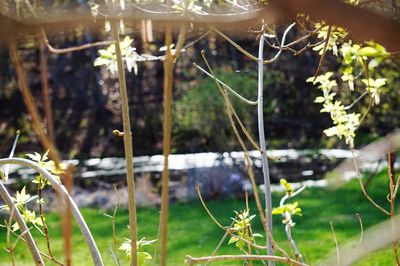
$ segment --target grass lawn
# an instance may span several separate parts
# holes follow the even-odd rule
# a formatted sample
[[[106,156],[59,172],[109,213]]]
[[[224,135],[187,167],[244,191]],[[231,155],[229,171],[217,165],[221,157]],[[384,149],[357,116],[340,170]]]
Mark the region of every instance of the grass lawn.
[[[334,191],[320,188],[308,188],[296,198],[303,211],[303,217],[295,217],[296,225],[293,229],[293,235],[307,263],[314,265],[330,251],[335,248],[329,221],[331,219],[334,225],[339,245],[354,237],[358,237],[360,230],[359,223],[354,214],[360,213],[365,229],[386,219],[385,215],[371,205],[362,195],[357,182],[353,181]],[[184,265],[185,255],[202,256],[209,255],[215,247],[224,233],[210,220],[198,200],[190,203],[175,204],[171,206],[170,212],[168,260],[168,265]],[[105,265],[114,265],[108,247],[112,242],[111,222],[109,218],[102,215],[104,211],[95,209],[84,209],[82,211],[102,253]],[[245,206],[244,201],[236,199],[208,201],[208,206],[218,220],[224,225],[229,225],[233,210],[242,210]],[[156,239],[159,213],[158,209],[138,209],[139,238],[144,237],[151,239]],[[73,265],[92,265],[91,259],[82,237],[75,225],[73,237]],[[58,258],[62,259],[62,246],[59,220],[57,214],[49,213],[48,221],[53,252]],[[369,188],[371,196],[388,209],[388,203],[386,199],[386,174],[382,171],[371,184]],[[372,254],[359,263],[359,265],[395,265],[391,249],[389,248]],[[117,236],[119,241],[129,236],[127,227],[128,221],[128,214],[126,210],[119,210],[117,216]],[[287,248],[283,227],[280,217],[276,216],[274,222],[274,236],[283,248]],[[30,261],[30,254],[21,242],[16,250],[17,265],[34,265]],[[0,265],[12,265],[9,257],[3,249],[6,245],[5,236],[5,231],[2,227],[0,231]],[[227,246],[227,240],[217,254],[239,254],[233,245]],[[261,224],[255,219],[255,231],[261,232]],[[273,201],[275,205],[279,202],[280,194],[274,194]],[[255,203],[251,200],[250,205],[252,213],[256,213]],[[120,255],[124,265],[128,264],[121,252]],[[46,250],[43,240],[39,244],[42,250]],[[223,265],[243,265],[238,262],[234,263],[230,262]],[[151,247],[147,250],[153,255],[155,247]]]

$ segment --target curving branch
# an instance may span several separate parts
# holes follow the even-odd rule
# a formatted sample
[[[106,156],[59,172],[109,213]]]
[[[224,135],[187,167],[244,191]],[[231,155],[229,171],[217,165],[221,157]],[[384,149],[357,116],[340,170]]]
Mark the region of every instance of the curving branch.
[[[390,216],[390,212],[389,212],[377,203],[371,198],[366,190],[362,181],[362,177],[359,169],[355,155],[354,149],[355,148],[351,147],[352,156],[354,167],[356,171],[357,178],[362,191],[362,192],[368,201],[374,206],[385,214],[389,216]]]
[[[215,77],[210,73],[195,63],[193,63],[193,67],[194,66],[205,74],[211,78],[215,79],[216,81],[217,82],[225,88],[235,96],[244,102],[251,105],[257,105],[257,101],[253,101],[249,100],[242,96],[233,89],[228,85],[222,81]]]
[[[8,206],[10,210],[10,220],[13,215],[21,231],[24,232],[23,236],[30,251],[36,265],[44,265],[44,263],[41,256],[37,246],[20,212],[17,207],[16,207],[12,198],[1,180],[0,181],[0,195],[3,200]],[[9,157],[9,159],[1,159],[4,160],[16,160]],[[1,160],[0,161],[0,165],[2,165]],[[5,164],[7,163],[2,163]],[[9,231],[8,234],[9,236]]]
[[[281,54],[284,46],[285,46],[285,43],[287,35],[292,28],[297,24],[295,23],[291,23],[286,29],[283,34],[281,43],[280,48],[277,54],[272,58],[268,60],[264,60],[265,65],[266,64],[269,64],[277,60]],[[261,36],[260,38],[262,38]]]
[[[45,178],[49,181],[56,192],[63,196],[64,199],[71,205],[72,213],[88,245],[95,266],[103,266],[102,258],[96,244],[90,231],[79,209],[68,192],[65,187],[54,178],[51,173],[36,163],[30,160],[21,158],[7,158],[5,159],[0,159],[0,166],[10,164],[15,164],[31,168],[35,170],[41,174]],[[3,189],[5,189],[4,185],[0,181],[0,190],[3,195],[4,193]],[[6,202],[10,207],[16,209],[13,205],[12,200],[11,202],[7,200]],[[21,226],[21,230],[25,231],[27,229]],[[30,240],[26,239],[28,245]],[[29,236],[29,232],[27,235]]]

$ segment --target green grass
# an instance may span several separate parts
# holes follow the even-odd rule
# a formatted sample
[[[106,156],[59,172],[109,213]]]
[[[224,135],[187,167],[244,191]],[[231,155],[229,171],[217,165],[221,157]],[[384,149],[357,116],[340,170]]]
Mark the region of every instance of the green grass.
[[[329,222],[330,218],[333,222],[339,245],[343,244],[350,239],[358,237],[360,230],[359,223],[354,213],[360,213],[365,229],[386,219],[385,215],[371,205],[362,195],[357,182],[353,181],[334,191],[320,188],[309,188],[296,198],[304,212],[302,217],[295,217],[296,225],[293,229],[293,235],[308,264],[314,265],[329,252],[335,248]],[[184,265],[184,259],[186,254],[197,256],[209,255],[215,247],[224,233],[216,226],[206,214],[199,201],[172,205],[170,211],[168,265]],[[96,239],[106,265],[114,265],[107,245],[112,243],[111,223],[110,219],[102,215],[103,211],[94,209],[83,209],[83,214]],[[207,205],[218,220],[225,225],[229,225],[233,210],[242,210],[245,206],[243,200],[230,199],[209,201]],[[158,209],[138,209],[139,238],[156,239],[159,213]],[[82,237],[75,225],[73,236],[73,265],[91,265],[91,259]],[[62,258],[62,248],[61,233],[58,215],[51,212],[47,217],[50,230],[51,241],[54,253],[58,258]],[[372,183],[369,188],[372,197],[387,208],[389,203],[385,199],[387,187],[385,177],[385,173],[381,173]],[[394,265],[392,251],[388,248],[370,255],[358,264],[360,265]],[[117,216],[117,236],[119,241],[128,236],[128,214],[126,210],[119,210]],[[16,250],[17,265],[32,265],[28,251],[21,242]],[[287,248],[283,227],[279,217],[275,217],[274,224],[274,236],[283,248]],[[3,249],[6,245],[4,229],[0,229],[0,265],[11,265],[9,257]],[[225,243],[217,254],[239,254],[234,246]],[[255,219],[254,230],[261,232],[261,224]],[[276,205],[282,195],[275,193],[273,201]],[[254,214],[256,209],[252,200],[249,205]],[[46,250],[44,242],[40,240],[39,244],[42,250]],[[242,263],[234,263],[230,262],[223,265],[242,265]],[[119,254],[123,262],[127,264],[123,254]],[[148,251],[153,255],[155,249],[150,247]]]

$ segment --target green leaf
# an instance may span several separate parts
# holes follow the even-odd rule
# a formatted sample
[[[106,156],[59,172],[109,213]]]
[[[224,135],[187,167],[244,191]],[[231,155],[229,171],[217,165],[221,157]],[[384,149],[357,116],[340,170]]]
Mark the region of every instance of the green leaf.
[[[41,155],[39,153],[35,152],[34,154],[26,154],[27,157],[36,162],[40,162],[41,160]]]
[[[368,47],[364,47],[359,50],[358,50],[357,54],[360,56],[375,57],[381,55],[381,52],[373,47],[367,46]]]
[[[273,215],[283,214],[285,211],[285,209],[283,205],[282,207],[278,207],[273,209],[272,212]]]
[[[228,243],[229,244],[236,243],[239,239],[235,237],[231,237]]]

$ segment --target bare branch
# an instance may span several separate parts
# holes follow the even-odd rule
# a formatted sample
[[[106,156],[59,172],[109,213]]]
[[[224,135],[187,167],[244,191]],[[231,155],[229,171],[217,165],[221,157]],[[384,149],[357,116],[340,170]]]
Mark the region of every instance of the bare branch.
[[[248,260],[252,260],[252,261],[256,260],[260,261],[261,260],[265,260],[269,261],[286,263],[290,265],[299,266],[306,266],[306,264],[301,263],[294,260],[283,257],[276,256],[270,255],[228,255],[212,256],[200,257],[198,258],[187,255],[186,258],[186,262],[190,265],[192,265],[196,263],[201,263],[215,261],[234,261],[241,260],[239,261]]]
[[[73,200],[67,191],[65,187],[54,178],[47,170],[40,166],[36,163],[26,159],[18,158],[7,158],[5,159],[0,159],[0,165],[11,164],[16,164],[28,167],[33,169],[39,172],[45,178],[49,181],[54,189],[60,194],[71,204],[72,212],[79,227],[88,245],[95,265],[98,266],[102,266],[103,264],[102,259],[96,244],[90,231],[81,213]],[[0,181],[0,190],[4,195],[3,190],[4,186]],[[11,203],[11,207],[13,206],[12,201],[10,202],[7,201],[7,204]],[[19,227],[23,230],[27,227]],[[20,226],[24,226],[22,223]]]

